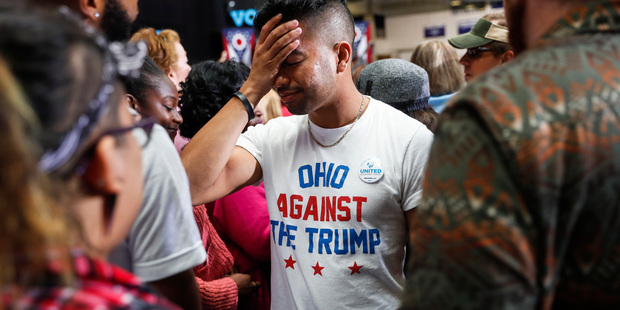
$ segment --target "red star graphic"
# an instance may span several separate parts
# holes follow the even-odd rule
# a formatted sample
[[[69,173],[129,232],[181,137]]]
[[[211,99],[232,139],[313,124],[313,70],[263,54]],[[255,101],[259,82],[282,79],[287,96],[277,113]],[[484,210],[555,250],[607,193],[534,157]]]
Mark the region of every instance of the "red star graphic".
[[[352,270],[351,275],[353,275],[355,273],[361,274],[360,271],[360,270],[363,266],[362,265],[358,266],[356,261],[355,261],[353,266],[349,267],[348,268]]]
[[[296,262],[296,261],[292,259],[292,255],[288,258],[290,259],[285,259],[286,265],[285,269],[290,267],[290,268],[294,269],[294,265]]]
[[[318,274],[322,276],[322,269],[326,268],[324,267],[320,267],[318,261],[316,265],[317,266],[312,266],[312,267],[314,270],[314,275],[317,275]]]

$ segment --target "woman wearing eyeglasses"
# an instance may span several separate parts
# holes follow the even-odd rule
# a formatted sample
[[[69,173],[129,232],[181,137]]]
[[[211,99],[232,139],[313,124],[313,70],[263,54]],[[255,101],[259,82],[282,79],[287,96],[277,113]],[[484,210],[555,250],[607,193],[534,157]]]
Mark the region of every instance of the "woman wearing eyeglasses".
[[[135,276],[105,262],[108,252],[125,237],[139,209],[142,191],[140,148],[130,131],[137,127],[149,128],[148,124],[134,125],[123,101],[123,91],[117,79],[117,72],[130,73],[133,63],[141,61],[140,53],[128,53],[124,46],[115,45],[115,49],[108,49],[105,40],[96,36],[94,31],[79,23],[63,9],[63,13],[52,12],[40,13],[13,11],[0,16],[0,52],[10,66],[10,72],[0,65],[0,98],[3,147],[1,164],[2,198],[0,221],[1,232],[0,309],[26,308],[91,309],[96,307],[122,309],[166,309],[175,307],[146,286]],[[22,86],[25,97],[21,100],[16,82]]]

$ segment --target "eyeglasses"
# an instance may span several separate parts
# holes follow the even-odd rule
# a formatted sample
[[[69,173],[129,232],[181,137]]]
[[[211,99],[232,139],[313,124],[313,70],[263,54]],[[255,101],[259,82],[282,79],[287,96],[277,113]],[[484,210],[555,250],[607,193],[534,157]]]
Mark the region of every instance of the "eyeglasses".
[[[141,148],[144,148],[149,142],[151,137],[151,133],[154,125],[156,123],[154,119],[150,118],[146,118],[148,119],[143,119],[137,123],[131,126],[110,129],[104,131],[101,135],[102,137],[106,135],[115,136],[123,134],[134,130],[140,128],[145,133],[146,137],[144,138],[135,138]]]
[[[471,58],[476,58],[483,52],[492,51],[492,49],[487,47],[477,47],[475,48],[468,48],[466,54]]]

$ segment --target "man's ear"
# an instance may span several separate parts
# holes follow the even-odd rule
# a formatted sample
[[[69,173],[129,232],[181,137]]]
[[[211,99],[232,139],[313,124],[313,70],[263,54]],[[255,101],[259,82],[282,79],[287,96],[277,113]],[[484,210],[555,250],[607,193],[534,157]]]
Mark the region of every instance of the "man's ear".
[[[350,63],[352,59],[352,47],[347,41],[343,41],[335,45],[335,47],[337,54],[337,73],[341,73],[348,69]]]
[[[501,59],[502,64],[506,63],[514,59],[515,55],[513,51],[506,51],[502,56],[502,61]]]
[[[83,177],[86,184],[88,184],[94,193],[107,195],[119,193],[122,188],[122,177],[118,174],[122,169],[118,167],[119,163],[118,158],[115,153],[116,151],[116,141],[114,137],[110,136],[104,136],[97,142],[92,156],[92,160],[86,170]]]
[[[102,15],[103,15],[105,4],[107,0],[79,0],[79,9],[82,14],[86,17],[89,22],[98,25]]]

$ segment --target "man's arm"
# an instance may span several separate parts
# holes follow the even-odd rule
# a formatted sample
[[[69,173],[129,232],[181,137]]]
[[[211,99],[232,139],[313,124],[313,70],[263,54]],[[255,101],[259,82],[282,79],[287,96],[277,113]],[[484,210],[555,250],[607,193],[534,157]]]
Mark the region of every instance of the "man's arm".
[[[499,143],[493,137],[477,114],[466,108],[456,108],[445,111],[435,137],[424,182],[422,203],[410,218],[408,214],[412,252],[403,305],[403,309],[477,309],[534,308],[537,295],[536,280],[536,252],[532,220],[514,180],[515,175],[509,168],[509,161],[501,151]]]
[[[187,145],[181,155],[183,164],[189,177],[192,200],[194,205],[216,200],[246,185],[254,183],[261,178],[262,172],[259,165],[253,156],[243,149],[234,145],[248,121],[248,115],[244,105],[238,98],[233,97],[192,139]],[[262,29],[256,48],[249,77],[240,90],[254,106],[271,89],[281,64],[292,51],[300,45],[297,39],[302,32],[296,20],[277,25],[283,17],[279,14],[266,23]]]
[[[200,296],[196,282],[193,270],[192,268],[166,278],[147,283],[157,289],[161,294],[165,296],[171,301],[184,309],[201,309]]]

